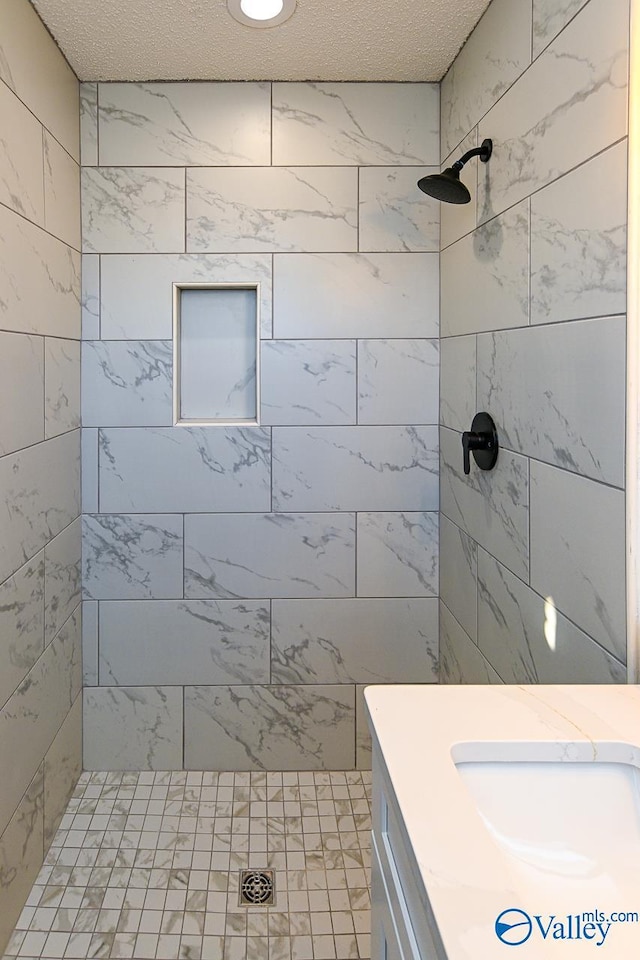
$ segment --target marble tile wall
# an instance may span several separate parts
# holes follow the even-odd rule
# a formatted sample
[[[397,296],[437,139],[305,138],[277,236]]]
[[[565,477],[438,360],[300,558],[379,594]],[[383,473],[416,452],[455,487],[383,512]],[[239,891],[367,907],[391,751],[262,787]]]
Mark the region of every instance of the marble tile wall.
[[[83,412],[84,758],[87,769],[338,769],[371,763],[361,693],[368,682],[438,680],[438,581],[439,205],[417,195],[416,179],[439,164],[439,90],[436,84],[168,83],[81,85],[81,124],[83,200]],[[261,282],[261,390],[258,426],[173,426],[172,282],[253,283]]]
[[[449,683],[625,682],[625,426],[627,86],[629,19],[628,0],[494,0],[442,83],[442,161],[447,163],[486,137],[493,137],[495,151],[488,165],[470,164],[462,175],[471,187],[472,203],[458,209],[443,204],[441,258],[442,313],[440,422],[441,426],[440,678]],[[497,422],[501,448],[495,471],[483,473],[473,464],[470,476],[463,476],[461,438],[476,410],[488,410]]]
[[[79,84],[28,0],[0,5],[0,731],[2,786],[0,793],[0,947],[2,951],[55,832],[81,769],[81,686],[80,363],[80,258]]]

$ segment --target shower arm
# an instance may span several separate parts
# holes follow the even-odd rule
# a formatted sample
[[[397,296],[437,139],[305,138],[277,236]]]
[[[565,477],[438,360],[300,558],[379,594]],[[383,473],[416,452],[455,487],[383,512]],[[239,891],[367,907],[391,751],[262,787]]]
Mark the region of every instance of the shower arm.
[[[469,160],[476,156],[480,158],[481,162],[486,163],[490,159],[492,151],[492,141],[488,139],[485,139],[480,147],[473,148],[468,151],[458,160],[452,164],[452,170],[460,171]]]

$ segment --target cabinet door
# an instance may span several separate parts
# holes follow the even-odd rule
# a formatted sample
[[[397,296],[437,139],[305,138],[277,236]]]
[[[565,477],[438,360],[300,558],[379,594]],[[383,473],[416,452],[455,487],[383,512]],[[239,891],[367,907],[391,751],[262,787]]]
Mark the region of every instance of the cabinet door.
[[[372,853],[371,924],[371,960],[405,960],[400,944],[399,938],[394,919],[391,912],[389,902],[389,896],[383,876],[376,849],[374,844]]]

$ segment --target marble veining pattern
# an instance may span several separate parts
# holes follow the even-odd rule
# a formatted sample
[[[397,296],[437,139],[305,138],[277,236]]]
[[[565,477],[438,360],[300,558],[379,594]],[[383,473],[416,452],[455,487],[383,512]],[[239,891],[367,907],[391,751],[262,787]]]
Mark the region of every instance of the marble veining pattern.
[[[84,688],[84,769],[171,770],[182,767],[182,692],[181,688],[159,686],[131,687],[102,687]]]
[[[96,254],[83,254],[81,261],[82,280],[81,285],[81,332],[83,340],[99,339],[100,335],[100,257]]]
[[[0,457],[42,440],[44,436],[43,414],[44,396],[44,343],[43,338],[11,333],[0,333]],[[15,415],[18,408],[20,415]]]
[[[439,167],[382,167],[360,168],[359,173],[359,250],[364,251],[439,251],[440,205],[438,201],[418,192],[417,180],[426,175],[439,172]]]
[[[437,340],[392,339],[388,340],[360,340],[358,346],[358,424],[409,424],[438,423],[439,374],[439,344]]]
[[[76,340],[68,340],[47,338],[45,342],[45,435],[49,438],[79,428],[81,424],[80,343]]]
[[[476,394],[476,336],[470,335],[444,338],[440,342],[440,422],[445,426],[461,432],[469,429],[477,409]]]
[[[42,865],[44,842],[43,817],[44,795],[44,769],[40,765],[0,839],[0,869],[3,909],[0,915],[0,939],[4,944],[9,940],[15,922],[19,917],[30,888]]]
[[[533,0],[533,50],[534,56],[538,55],[550,41],[554,39],[557,35],[585,4],[587,0]]]
[[[42,162],[42,126],[6,84],[0,84],[0,201],[21,215],[43,226],[44,216],[44,196]]]
[[[89,341],[84,343],[82,351],[83,375],[82,405],[84,426],[172,426],[173,345],[171,341],[129,341]]]
[[[78,202],[69,202],[70,198],[78,198],[80,190],[80,171],[77,163],[45,129],[43,135],[44,184],[45,206],[44,224],[48,231],[78,251],[81,247],[81,216]]]
[[[440,607],[440,621],[441,625],[440,642],[440,684],[476,684],[501,683],[502,681],[491,665],[484,657],[477,646],[467,635],[442,601]]]
[[[359,512],[357,518],[358,545],[357,584],[358,597],[434,597],[438,595],[438,513],[369,513]]]
[[[4,705],[9,697],[22,681],[44,649],[44,557],[41,551],[0,586],[0,704]]]
[[[81,598],[81,521],[79,517],[63,531],[45,546],[44,555],[45,570],[44,611],[44,634],[45,644],[52,640],[80,602]]]
[[[82,697],[79,693],[66,717],[44,759],[44,840],[47,847],[51,843],[65,812],[68,799],[74,790],[82,770]]]
[[[466,633],[473,641],[477,643],[477,563],[478,545],[472,538],[442,513],[440,520],[440,597]]]
[[[80,83],[80,138],[81,162],[83,166],[95,166],[98,162],[98,85],[94,83]]]
[[[261,344],[261,422],[266,425],[356,424],[356,342],[352,340],[272,340]]]

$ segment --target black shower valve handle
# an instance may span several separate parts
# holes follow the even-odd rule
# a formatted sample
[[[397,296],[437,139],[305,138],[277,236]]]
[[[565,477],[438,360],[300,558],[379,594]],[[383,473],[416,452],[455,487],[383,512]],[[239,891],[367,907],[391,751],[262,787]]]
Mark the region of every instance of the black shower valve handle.
[[[497,432],[494,421],[488,413],[481,412],[476,414],[472,423],[471,430],[463,432],[462,436],[463,456],[463,467],[465,476],[470,474],[470,453],[473,452],[476,463],[482,470],[491,470],[497,461],[499,448]]]
[[[465,431],[462,435],[463,457],[463,463],[465,476],[470,474],[470,451],[475,450],[489,449],[490,440],[487,434],[470,431]]]

